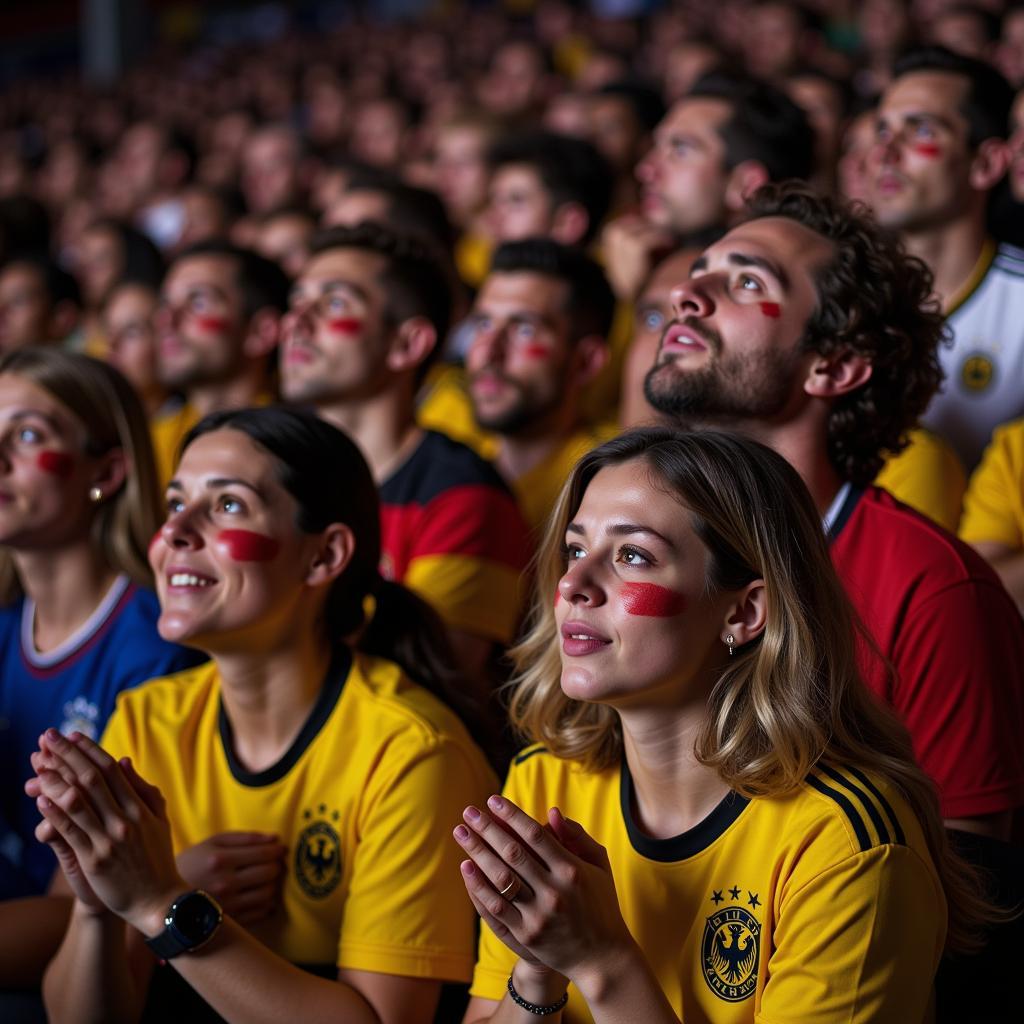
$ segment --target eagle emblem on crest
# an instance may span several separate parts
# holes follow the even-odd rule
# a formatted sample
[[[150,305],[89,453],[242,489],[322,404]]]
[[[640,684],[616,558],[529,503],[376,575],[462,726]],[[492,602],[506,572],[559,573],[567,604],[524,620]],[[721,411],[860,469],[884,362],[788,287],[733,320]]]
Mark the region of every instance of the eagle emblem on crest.
[[[719,998],[731,1002],[739,1002],[752,995],[756,987],[761,927],[754,916],[743,907],[733,906],[718,910],[706,919],[702,945],[702,970],[706,983]]]
[[[300,833],[295,850],[294,867],[297,881],[306,894],[317,899],[324,898],[335,889],[341,878],[341,846],[338,834],[327,821],[315,820]]]

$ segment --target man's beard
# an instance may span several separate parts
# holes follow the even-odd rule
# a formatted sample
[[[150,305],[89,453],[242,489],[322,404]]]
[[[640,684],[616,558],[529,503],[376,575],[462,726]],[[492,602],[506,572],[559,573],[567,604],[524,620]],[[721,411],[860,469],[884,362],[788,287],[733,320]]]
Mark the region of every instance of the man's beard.
[[[486,369],[487,374],[499,377],[504,384],[515,390],[515,400],[500,412],[482,414],[474,402],[474,417],[479,427],[490,432],[511,436],[527,433],[537,425],[538,420],[546,416],[560,404],[561,398],[555,393],[548,401],[529,394],[521,384],[492,369]]]
[[[682,359],[671,354],[661,354],[644,379],[644,395],[654,409],[684,425],[698,422],[712,424],[733,424],[753,420],[773,419],[783,411],[789,400],[798,353],[766,351],[723,357],[720,335],[701,325],[687,323],[707,344],[710,360],[699,369],[687,370],[677,365]]]

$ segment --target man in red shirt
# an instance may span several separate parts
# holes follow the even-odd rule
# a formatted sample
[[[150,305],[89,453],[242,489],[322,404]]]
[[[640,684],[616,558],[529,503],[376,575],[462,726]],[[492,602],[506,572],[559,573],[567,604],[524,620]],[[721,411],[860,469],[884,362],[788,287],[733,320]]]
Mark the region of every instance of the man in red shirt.
[[[754,436],[784,454],[800,472],[823,515],[837,569],[871,639],[863,646],[862,668],[867,684],[894,707],[908,727],[918,759],[937,783],[947,825],[1006,838],[1014,810],[1024,803],[1024,624],[1008,594],[982,559],[944,530],[871,485],[886,451],[898,450],[942,379],[935,350],[943,335],[939,308],[930,302],[931,274],[873,223],[798,186],[768,187],[754,196],[749,219],[704,251],[672,293],[673,314],[644,388],[651,405],[681,422],[729,426]]]

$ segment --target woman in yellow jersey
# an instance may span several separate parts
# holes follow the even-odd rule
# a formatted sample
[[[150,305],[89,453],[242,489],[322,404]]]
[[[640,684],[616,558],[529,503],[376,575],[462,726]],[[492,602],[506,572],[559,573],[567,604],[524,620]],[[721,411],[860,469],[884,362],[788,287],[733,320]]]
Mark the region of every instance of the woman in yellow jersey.
[[[925,1018],[942,949],[969,946],[986,908],[964,866],[949,852],[932,786],[914,762],[907,734],[858,679],[851,610],[831,565],[821,521],[800,479],[783,458],[757,443],[722,433],[630,432],[583,457],[567,482],[541,552],[533,629],[513,653],[518,670],[511,705],[512,721],[534,743],[515,759],[502,796],[467,808],[454,836],[466,854],[462,878],[484,923],[467,1022],[528,1022],[541,1015],[568,1022],[773,1022],[918,1022]]]
[[[191,431],[167,495],[167,520],[149,548],[161,603],[160,633],[210,653],[209,666],[149,682],[118,705],[100,745],[47,731],[33,762],[38,777],[30,785],[44,819],[36,833],[53,847],[77,898],[68,932],[43,986],[51,1021],[148,1019],[155,1006],[179,1018],[195,994],[229,1021],[332,1020],[386,1024],[430,1022],[444,980],[468,981],[473,961],[473,915],[458,874],[458,852],[447,837],[451,816],[489,791],[495,779],[456,714],[409,675],[443,693],[454,680],[440,624],[418,598],[379,577],[380,536],[377,492],[363,457],[343,433],[307,413],[271,408],[212,414]],[[206,841],[205,856],[185,867],[174,855]],[[222,915],[216,895],[230,896],[235,912]],[[213,895],[196,884],[213,874]],[[377,606],[367,626],[363,611],[372,600]],[[185,982],[172,996],[164,981]]]

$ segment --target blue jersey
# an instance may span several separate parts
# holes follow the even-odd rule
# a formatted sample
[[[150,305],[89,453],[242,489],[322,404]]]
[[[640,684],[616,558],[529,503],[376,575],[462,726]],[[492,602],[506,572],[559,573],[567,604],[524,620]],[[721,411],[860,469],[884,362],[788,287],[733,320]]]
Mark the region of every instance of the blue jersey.
[[[32,774],[29,758],[38,745],[38,736],[51,726],[66,734],[76,730],[98,740],[114,707],[117,694],[152,677],[162,676],[201,663],[207,656],[160,639],[156,627],[160,607],[155,595],[120,575],[89,620],[57,649],[42,654],[36,650],[33,639],[35,605],[26,598],[0,612],[0,871],[7,877],[0,881],[0,892],[7,896],[44,893],[57,863],[47,847],[34,839],[34,829],[40,818],[33,801],[24,794],[23,784]],[[10,874],[15,870],[21,878],[12,884]]]

